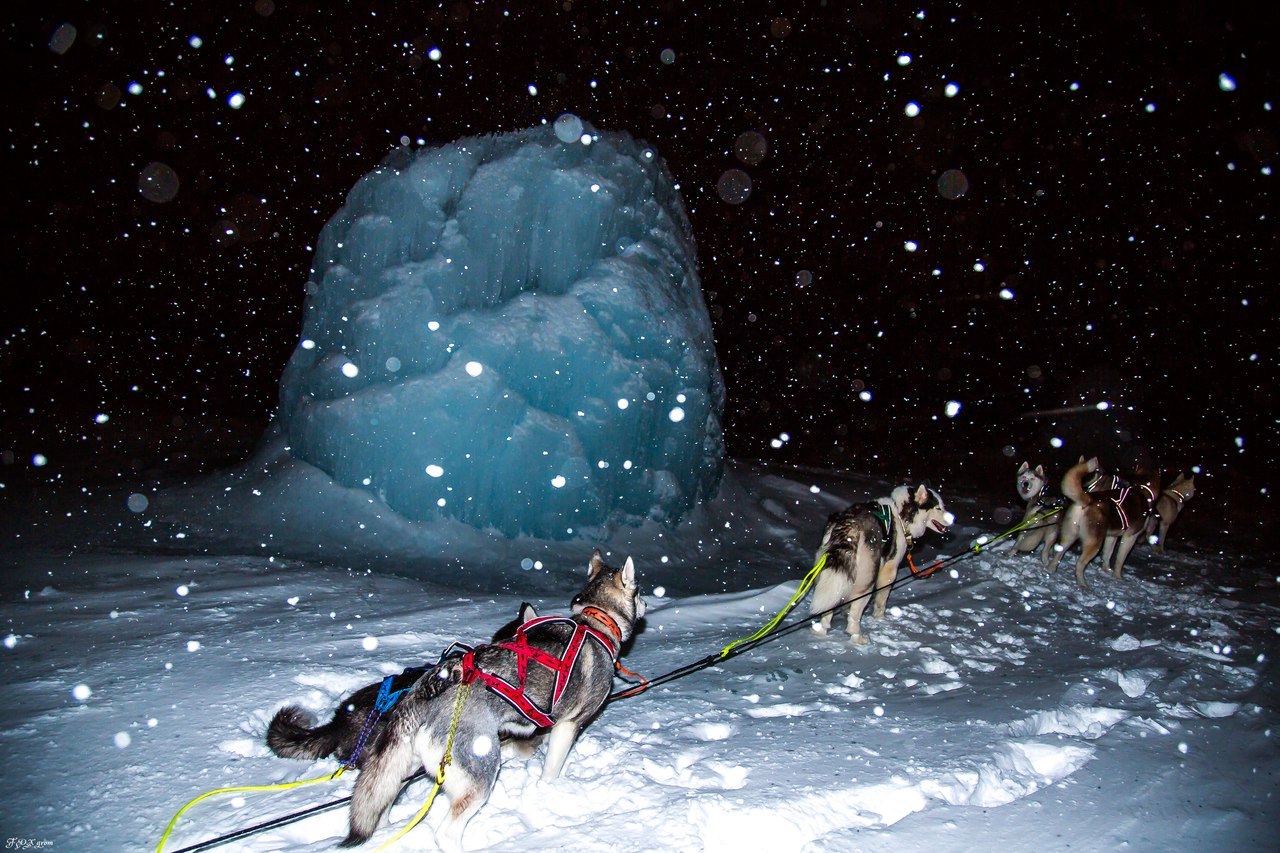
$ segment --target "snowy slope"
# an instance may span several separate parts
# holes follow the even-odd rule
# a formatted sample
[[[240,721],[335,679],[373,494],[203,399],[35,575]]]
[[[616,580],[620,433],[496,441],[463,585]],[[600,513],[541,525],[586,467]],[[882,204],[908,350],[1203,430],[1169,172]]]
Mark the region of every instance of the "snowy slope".
[[[890,619],[868,622],[872,644],[863,648],[801,629],[725,663],[607,707],[576,745],[561,781],[538,783],[541,758],[506,760],[493,798],[467,829],[470,849],[764,850],[1181,849],[1268,850],[1278,818],[1274,607],[1248,600],[1260,592],[1216,585],[1228,557],[1176,551],[1165,558],[1140,550],[1125,581],[1113,583],[1094,572],[1094,593],[1078,592],[1069,572],[1046,577],[1034,560],[989,551],[893,592]],[[518,541],[486,561],[481,541],[464,542],[461,570],[429,580],[386,570],[416,567],[403,555],[374,572],[359,559],[269,557],[288,548],[232,548],[228,511],[206,531],[143,514],[117,520],[128,535],[111,534],[102,519],[82,530],[80,547],[44,553],[30,534],[6,538],[3,616],[7,681],[2,755],[11,782],[3,811],[4,837],[48,841],[55,850],[152,850],[170,816],[188,799],[218,786],[301,780],[332,771],[334,764],[277,759],[262,744],[266,721],[280,704],[296,701],[324,715],[345,692],[436,655],[450,640],[480,641],[529,598],[545,613],[561,610],[586,567],[587,544]],[[884,487],[829,472],[781,472],[739,464],[699,530],[687,525],[636,551],[650,615],[625,662],[650,677],[702,657],[759,625],[788,599],[830,508]],[[193,808],[175,831],[170,850],[350,792],[350,776],[322,786],[212,798]],[[345,833],[342,808],[225,849],[326,851]],[[998,507],[948,495],[961,531],[948,541],[923,543],[922,554],[958,553]],[[417,810],[428,788],[420,782],[408,791],[375,841],[385,840]],[[429,827],[410,833],[401,849],[434,849]],[[546,561],[542,569],[520,569],[521,553]],[[410,554],[410,532],[400,531],[401,554]]]

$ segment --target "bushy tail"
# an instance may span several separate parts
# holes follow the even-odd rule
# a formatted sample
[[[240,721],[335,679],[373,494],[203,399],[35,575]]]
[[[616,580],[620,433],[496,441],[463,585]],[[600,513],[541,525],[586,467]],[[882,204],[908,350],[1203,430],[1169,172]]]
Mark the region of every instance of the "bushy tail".
[[[276,755],[288,758],[315,759],[332,755],[339,747],[339,726],[335,721],[316,727],[313,718],[304,710],[296,706],[286,706],[277,712],[268,727],[266,738],[268,746]]]
[[[1083,460],[1070,468],[1064,475],[1061,486],[1063,495],[1075,503],[1086,506],[1093,502],[1093,496],[1085,487],[1085,480],[1093,473],[1098,470],[1099,464],[1098,459],[1095,457],[1088,460]]]

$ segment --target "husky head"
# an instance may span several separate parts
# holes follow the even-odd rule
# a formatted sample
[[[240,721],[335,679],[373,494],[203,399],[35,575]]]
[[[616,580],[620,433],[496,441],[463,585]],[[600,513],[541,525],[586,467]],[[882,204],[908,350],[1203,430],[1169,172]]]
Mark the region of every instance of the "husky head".
[[[940,495],[926,484],[922,484],[913,490],[903,485],[894,490],[892,499],[907,530],[913,538],[918,538],[930,529],[938,533],[945,533],[954,521],[954,516],[946,510]]]
[[[1194,474],[1186,475],[1180,473],[1178,476],[1168,488],[1175,491],[1181,495],[1184,500],[1189,499],[1195,494]]]
[[[635,624],[645,613],[645,604],[639,595],[635,577],[635,568],[632,560],[629,556],[621,569],[612,568],[604,564],[600,550],[595,549],[589,563],[587,583],[579,594],[574,597],[571,603],[572,611],[577,614],[587,607],[599,608],[614,617],[623,634],[621,640],[626,640],[632,632]]]
[[[1043,490],[1046,484],[1045,472],[1042,465],[1038,465],[1032,470],[1027,462],[1023,462],[1018,470],[1016,483],[1018,492],[1022,499],[1029,502],[1036,498]]]

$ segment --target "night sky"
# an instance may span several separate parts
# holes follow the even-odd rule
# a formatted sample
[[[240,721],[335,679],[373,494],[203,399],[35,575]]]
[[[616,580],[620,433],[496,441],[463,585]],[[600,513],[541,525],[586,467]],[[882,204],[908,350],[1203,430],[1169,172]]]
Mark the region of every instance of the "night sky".
[[[1177,2],[1070,4],[1070,12],[1024,3],[473,2],[324,4],[263,0],[235,3],[46,3],[25,6],[1,25],[12,101],[4,116],[13,196],[4,225],[17,257],[0,327],[0,477],[11,495],[27,486],[159,482],[246,455],[274,412],[278,378],[298,338],[313,242],[354,183],[395,149],[527,127],[572,111],[597,127],[647,139],[666,160],[688,206],[728,393],[725,427],[731,455],[983,487],[1013,500],[1013,469],[1024,458],[1060,469],[1082,452],[1123,464],[1147,455],[1170,469],[1201,466],[1199,516],[1220,526],[1233,513],[1246,531],[1275,516],[1277,208],[1280,74],[1275,56],[1276,17],[1256,4]]]

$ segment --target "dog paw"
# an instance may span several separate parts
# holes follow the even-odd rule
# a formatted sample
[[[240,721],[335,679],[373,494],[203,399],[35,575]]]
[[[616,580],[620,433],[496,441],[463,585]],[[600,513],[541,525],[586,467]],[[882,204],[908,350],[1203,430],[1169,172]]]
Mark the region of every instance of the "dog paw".
[[[828,628],[818,621],[816,621],[811,623],[811,628],[814,634],[821,636],[825,636],[828,632]]]
[[[856,645],[865,645],[869,644],[869,638],[864,634],[854,634],[850,636],[850,643]]]

